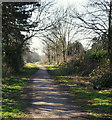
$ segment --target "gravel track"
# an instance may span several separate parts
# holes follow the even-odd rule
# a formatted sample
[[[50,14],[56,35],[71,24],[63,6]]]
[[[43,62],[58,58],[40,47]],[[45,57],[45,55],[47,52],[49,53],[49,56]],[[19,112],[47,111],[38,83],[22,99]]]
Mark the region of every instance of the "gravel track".
[[[56,84],[55,84],[54,80],[48,73],[45,67],[44,67],[40,65],[36,65],[40,68],[32,77],[30,87],[32,90],[30,92],[30,98],[31,104],[29,108],[28,107],[29,113],[28,118],[56,118],[61,119],[66,118],[70,118],[70,120],[71,120],[71,118],[79,120],[85,120],[90,119],[90,116],[86,115],[87,114],[83,112],[79,106],[75,105],[75,102],[69,97],[69,93],[58,85]]]

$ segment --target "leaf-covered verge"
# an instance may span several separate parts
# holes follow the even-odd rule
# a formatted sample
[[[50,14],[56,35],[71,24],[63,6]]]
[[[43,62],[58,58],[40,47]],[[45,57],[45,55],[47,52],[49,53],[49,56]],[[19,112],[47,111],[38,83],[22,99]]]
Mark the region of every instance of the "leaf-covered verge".
[[[112,116],[111,115],[112,106],[111,99],[112,94],[111,89],[105,90],[101,90],[99,91],[95,89],[93,89],[93,84],[90,77],[85,77],[70,75],[62,75],[62,70],[61,70],[57,67],[54,65],[46,65],[47,69],[48,69],[49,73],[55,77],[56,83],[60,84],[63,88],[64,87],[69,90],[73,97],[75,103],[80,107],[88,114],[94,117],[95,120],[105,120],[109,119],[110,120]]]
[[[30,63],[29,63],[25,65],[23,69],[21,69],[21,71],[10,76],[6,77],[3,78],[2,83],[2,98],[3,96],[2,103],[2,117],[3,119],[10,118],[22,118],[26,116],[26,111],[27,113],[26,108],[27,106],[26,105],[27,101],[23,98],[27,95],[25,94],[23,94],[28,82],[30,81],[30,78],[31,74],[32,74],[38,70],[38,69],[34,64]]]

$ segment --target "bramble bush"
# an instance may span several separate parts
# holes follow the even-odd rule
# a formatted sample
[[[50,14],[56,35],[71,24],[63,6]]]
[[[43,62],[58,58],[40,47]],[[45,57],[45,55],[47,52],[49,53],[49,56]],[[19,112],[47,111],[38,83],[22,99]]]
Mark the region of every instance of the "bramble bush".
[[[100,90],[103,89],[112,87],[112,73],[105,73],[102,77],[98,78],[94,81],[93,82],[93,88],[96,89]]]

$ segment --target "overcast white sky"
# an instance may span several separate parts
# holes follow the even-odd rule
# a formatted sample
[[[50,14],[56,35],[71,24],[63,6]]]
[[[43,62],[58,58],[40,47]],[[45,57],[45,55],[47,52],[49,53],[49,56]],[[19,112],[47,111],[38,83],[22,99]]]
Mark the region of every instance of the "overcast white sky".
[[[76,7],[76,9],[81,10],[83,10],[81,6],[81,5],[85,5],[88,0],[54,0],[56,1],[58,6],[63,6],[67,7],[68,5],[72,5]],[[42,55],[42,51],[43,47],[41,46],[43,46],[41,42],[42,41],[35,37],[31,39],[33,40],[32,41],[31,48],[37,48],[38,49],[38,53],[41,55]],[[87,45],[86,44],[83,40],[83,45]],[[45,0],[48,1],[52,1],[50,0]],[[43,1],[44,0],[42,0],[42,1]]]

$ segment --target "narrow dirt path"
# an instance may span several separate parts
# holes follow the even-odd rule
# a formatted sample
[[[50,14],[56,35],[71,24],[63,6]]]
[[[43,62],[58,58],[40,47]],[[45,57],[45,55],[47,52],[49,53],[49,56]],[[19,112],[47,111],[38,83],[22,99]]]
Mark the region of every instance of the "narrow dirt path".
[[[28,110],[29,110],[30,114],[29,113],[28,117],[35,118],[74,118],[78,119],[79,118],[80,120],[87,119],[85,120],[89,119],[89,116],[86,115],[86,113],[80,111],[82,110],[76,105],[75,106],[73,102],[70,98],[69,95],[66,91],[62,90],[60,90],[60,87],[53,82],[55,80],[51,78],[46,69],[46,68],[40,65],[37,66],[40,68],[34,76],[33,75],[32,81],[30,86],[32,89],[31,96],[30,98],[32,102],[31,101],[31,105]]]

